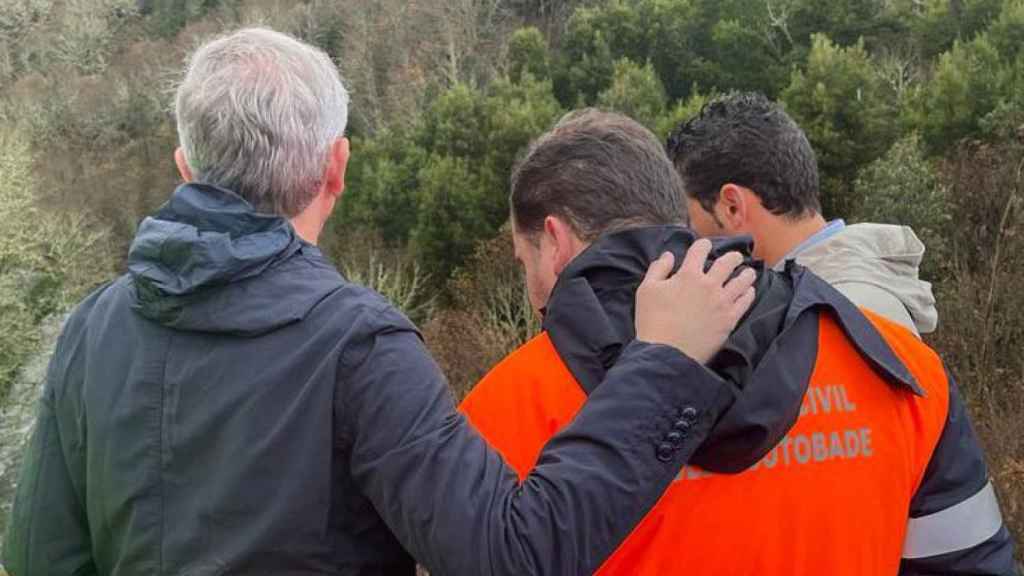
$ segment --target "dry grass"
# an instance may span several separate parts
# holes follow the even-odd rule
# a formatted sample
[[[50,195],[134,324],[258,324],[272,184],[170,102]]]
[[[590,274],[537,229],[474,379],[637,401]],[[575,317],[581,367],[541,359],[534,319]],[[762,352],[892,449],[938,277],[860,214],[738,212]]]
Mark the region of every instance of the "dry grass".
[[[424,322],[433,315],[437,297],[430,292],[430,275],[425,272],[418,263],[410,259],[406,251],[389,248],[382,240],[364,235],[358,238],[351,236],[345,237],[332,236],[321,247],[334,262],[345,278],[354,283],[368,287],[384,296],[417,324]]]
[[[500,360],[539,331],[539,322],[529,304],[522,273],[514,259],[510,230],[506,228],[499,236],[480,245],[465,269],[457,273],[448,287],[454,301],[452,307],[438,313],[424,327],[424,337],[432,353],[446,374],[457,398],[461,398]]]
[[[929,341],[942,355],[957,379],[976,428],[986,449],[991,474],[998,491],[1006,524],[1016,537],[1018,560],[1024,560],[1024,381],[1024,272],[1024,232],[1021,209],[1024,198],[1024,149],[1019,142],[1009,142],[998,146],[967,144],[942,166],[942,177],[950,187],[955,225],[948,231],[952,244],[952,271],[949,277],[937,279],[941,323],[938,332]]]

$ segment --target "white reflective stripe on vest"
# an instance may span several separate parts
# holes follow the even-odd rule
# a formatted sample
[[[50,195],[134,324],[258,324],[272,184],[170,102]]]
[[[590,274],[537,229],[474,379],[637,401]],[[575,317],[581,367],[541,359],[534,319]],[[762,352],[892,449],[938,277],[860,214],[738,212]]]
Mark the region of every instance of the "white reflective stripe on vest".
[[[902,556],[906,559],[930,557],[966,549],[985,542],[998,532],[1003,523],[998,503],[990,481],[978,493],[955,505],[935,513],[917,518],[910,518]]]

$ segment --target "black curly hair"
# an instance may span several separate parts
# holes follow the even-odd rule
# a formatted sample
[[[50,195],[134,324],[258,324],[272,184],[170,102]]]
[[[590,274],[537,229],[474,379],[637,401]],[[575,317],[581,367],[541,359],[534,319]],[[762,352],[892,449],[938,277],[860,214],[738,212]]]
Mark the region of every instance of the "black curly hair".
[[[686,196],[696,200],[707,212],[712,212],[723,186],[730,183],[751,189],[761,200],[765,208],[774,214],[787,216],[795,219],[821,212],[819,193],[819,176],[815,154],[805,134],[781,106],[759,93],[732,93],[707,102],[697,115],[681,123],[668,137],[667,152],[682,179]]]

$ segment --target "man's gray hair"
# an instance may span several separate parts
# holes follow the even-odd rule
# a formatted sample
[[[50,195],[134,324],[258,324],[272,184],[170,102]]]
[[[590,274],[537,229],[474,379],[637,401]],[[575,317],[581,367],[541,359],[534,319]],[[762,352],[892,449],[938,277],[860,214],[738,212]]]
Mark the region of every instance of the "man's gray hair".
[[[333,62],[324,52],[291,36],[263,28],[246,28],[202,44],[190,57],[184,78],[177,90],[175,105],[178,135],[189,167],[196,181],[224,187],[242,196],[258,210],[293,217],[307,207],[319,191],[333,141],[343,136],[347,121],[349,95]]]

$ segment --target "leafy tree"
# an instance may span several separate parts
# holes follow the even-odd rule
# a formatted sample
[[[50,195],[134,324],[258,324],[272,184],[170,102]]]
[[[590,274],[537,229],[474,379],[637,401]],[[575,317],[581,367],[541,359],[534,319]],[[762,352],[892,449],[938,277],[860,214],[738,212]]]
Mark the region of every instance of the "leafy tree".
[[[140,218],[165,200],[178,179],[171,157],[176,141],[172,118],[167,115],[169,91],[153,89],[166,79],[164,66],[180,58],[161,42],[144,42],[120,53],[101,73],[84,75],[72,66],[52,67],[47,75],[33,74],[22,77],[6,95],[11,117],[31,144],[34,158],[34,177],[37,182],[36,193],[41,201],[95,214],[110,227],[114,235],[118,256],[123,257]]]
[[[551,82],[541,81],[527,77],[518,83],[498,79],[489,86],[485,103],[486,114],[489,120],[489,131],[484,149],[486,154],[482,167],[490,172],[490,179],[498,183],[500,189],[494,223],[499,226],[507,216],[507,191],[509,175],[516,160],[532,140],[552,127],[565,111],[553,95]]]
[[[430,158],[419,174],[419,206],[418,223],[413,235],[415,246],[428,270],[436,274],[435,280],[442,280],[448,277],[453,269],[472,253],[477,241],[494,235],[494,226],[489,222],[486,197],[492,184],[475,172],[467,158],[437,155]]]
[[[219,6],[221,2],[217,0],[136,0],[138,11],[146,17],[146,22],[151,34],[164,38],[173,38],[190,22],[200,19]],[[236,4],[241,2],[231,2]]]
[[[920,92],[916,104],[908,113],[912,123],[919,127],[928,150],[933,153],[944,151],[961,139],[968,136],[978,134],[980,120],[996,108],[999,100],[1001,70],[1002,66],[998,52],[987,36],[983,35],[968,43],[955,42],[951,50],[940,57],[932,79]]]
[[[1024,53],[1019,45],[1024,38],[1024,4],[1021,0],[1007,0],[989,28],[969,41],[955,41],[950,50],[939,56],[931,80],[918,89],[906,114],[909,122],[919,130],[930,153],[943,153],[963,138],[993,137],[1004,138],[1024,120]]]
[[[555,92],[560,102],[567,107],[576,107],[593,103],[599,93],[611,85],[614,73],[614,57],[604,32],[596,28],[590,17],[588,9],[575,12],[570,22],[558,63],[554,72]]]
[[[42,208],[36,204],[37,183],[33,175],[30,147],[24,135],[4,130],[0,135],[0,399],[4,396],[11,381],[36,342],[39,323],[49,315],[64,310],[90,290],[114,274],[106,230],[101,226],[95,226],[84,213],[70,214]]]
[[[363,12],[342,14],[333,3],[322,0],[313,0],[299,5],[294,12],[295,23],[290,29],[297,37],[320,48],[333,58],[340,61],[347,52],[346,41],[353,30],[364,24],[363,19],[371,17],[366,13],[374,9],[379,11],[383,9],[378,2],[365,7]],[[367,39],[359,37],[359,42]]]
[[[564,39],[560,64],[562,82],[559,86],[559,99],[563,104],[573,105],[578,101],[592,105],[600,93],[609,87],[614,78],[614,61],[624,57],[636,62],[651,62],[671,99],[685,97],[694,82],[702,83],[710,74],[707,69],[711,64],[707,58],[701,58],[699,50],[711,44],[710,32],[711,24],[702,17],[701,5],[689,0],[612,0],[591,8],[579,8],[570,19]]]
[[[1024,0],[1005,0],[999,15],[991,25],[986,32],[989,39],[1004,61],[1009,62],[1014,61],[1024,48]]]
[[[589,0],[506,0],[506,2],[516,14],[525,19],[530,19],[547,20],[552,18],[556,18],[567,11],[571,11],[578,5],[585,4]]]
[[[418,220],[412,236],[416,248],[430,264],[434,280],[443,281],[471,252],[477,242],[494,236],[507,218],[508,178],[517,155],[534,138],[549,128],[562,113],[562,109],[553,96],[550,82],[535,80],[528,74],[519,84],[504,79],[493,82],[485,92],[458,85],[441,96],[428,111],[417,131],[417,143],[429,155],[419,172]]]
[[[479,90],[460,83],[441,94],[426,111],[417,127],[415,139],[416,143],[426,150],[433,153],[468,158],[480,158],[486,153],[487,135],[489,131],[489,119],[486,114],[484,94]]]
[[[919,13],[910,19],[910,29],[922,59],[931,60],[950,50],[955,41],[968,42],[985,29],[999,13],[1004,0],[926,0],[916,4],[922,7]]]
[[[55,67],[62,66],[89,74],[101,72],[109,63],[115,38],[131,19],[133,0],[66,0],[62,2],[51,0],[0,0],[0,80],[5,80],[26,72],[48,72]]]
[[[599,95],[597,103],[600,107],[621,112],[629,116],[653,130],[657,128],[657,122],[664,114],[666,106],[666,98],[664,88],[650,63],[643,66],[638,65],[627,58],[623,58],[616,62],[614,80],[611,86]]]
[[[671,100],[687,98],[694,85],[721,90],[758,90],[775,97],[786,83],[794,45],[789,25],[794,0],[751,2],[740,0],[611,0],[589,7],[577,9],[569,20],[560,55],[556,87],[560,101],[566,105],[591,104],[610,84],[614,73],[613,62],[623,58],[638,62],[650,62]]]
[[[1003,66],[1000,72],[999,81],[1000,96],[995,108],[980,119],[979,126],[981,133],[988,139],[1000,142],[1015,139],[1020,132],[1020,127],[1024,125],[1024,53],[1019,53],[1013,62]]]
[[[714,21],[704,9],[715,4],[700,3],[690,0],[644,0],[638,3],[637,10],[640,14],[642,30],[646,30],[647,53],[628,55],[635,61],[649,60],[659,74],[669,97],[673,99],[686,98],[694,85],[713,86],[717,71],[716,65],[709,53],[713,46],[711,34]]]
[[[771,37],[761,30],[739,19],[729,19],[716,22],[712,29],[712,39],[714,51],[715,73],[708,85],[723,91],[735,90],[744,91],[758,91],[772,98],[776,97],[785,86],[788,68],[779,47],[771,42]]]
[[[509,39],[508,56],[509,77],[514,82],[519,82],[526,73],[537,79],[545,80],[550,77],[550,57],[547,42],[540,30],[534,27],[527,27],[515,31]]]
[[[923,266],[927,279],[939,279],[949,262],[950,248],[948,241],[952,207],[949,202],[947,188],[941,184],[931,163],[925,159],[924,151],[918,136],[912,133],[896,142],[887,153],[864,168],[855,182],[856,195],[863,200],[856,213],[851,215],[853,220],[907,225],[914,229],[926,247],[927,253]]]
[[[789,7],[790,14],[789,28],[795,40],[799,43],[813,46],[815,35],[822,34],[832,39],[838,44],[844,46],[852,45],[862,40],[872,48],[903,36],[906,32],[906,26],[890,8],[891,2],[886,0],[792,0]]]
[[[822,175],[822,207],[828,215],[847,215],[856,210],[860,200],[855,196],[852,185],[858,171],[886,151],[899,133],[894,111],[884,92],[884,88],[862,43],[846,48],[839,47],[822,35],[815,35],[805,71],[794,71],[789,85],[782,94],[787,110],[806,132],[817,154]]]
[[[999,53],[1002,64],[999,77],[999,101],[994,110],[981,119],[980,126],[983,132],[1004,140],[1009,132],[1024,124],[1024,46],[1024,0],[1007,0],[999,17],[986,32],[987,37]]]
[[[346,173],[346,189],[339,205],[338,215],[329,222],[328,234],[344,236],[357,231],[374,232],[390,245],[405,245],[418,219],[418,175],[428,155],[403,132],[385,132],[372,139],[354,138],[352,142],[352,158]]]
[[[702,94],[698,89],[694,88],[691,93],[691,96],[686,100],[677,101],[675,105],[668,109],[662,117],[658,119],[654,129],[654,133],[659,139],[666,140],[669,134],[681,123],[697,115],[705,104],[717,94],[715,93]]]

